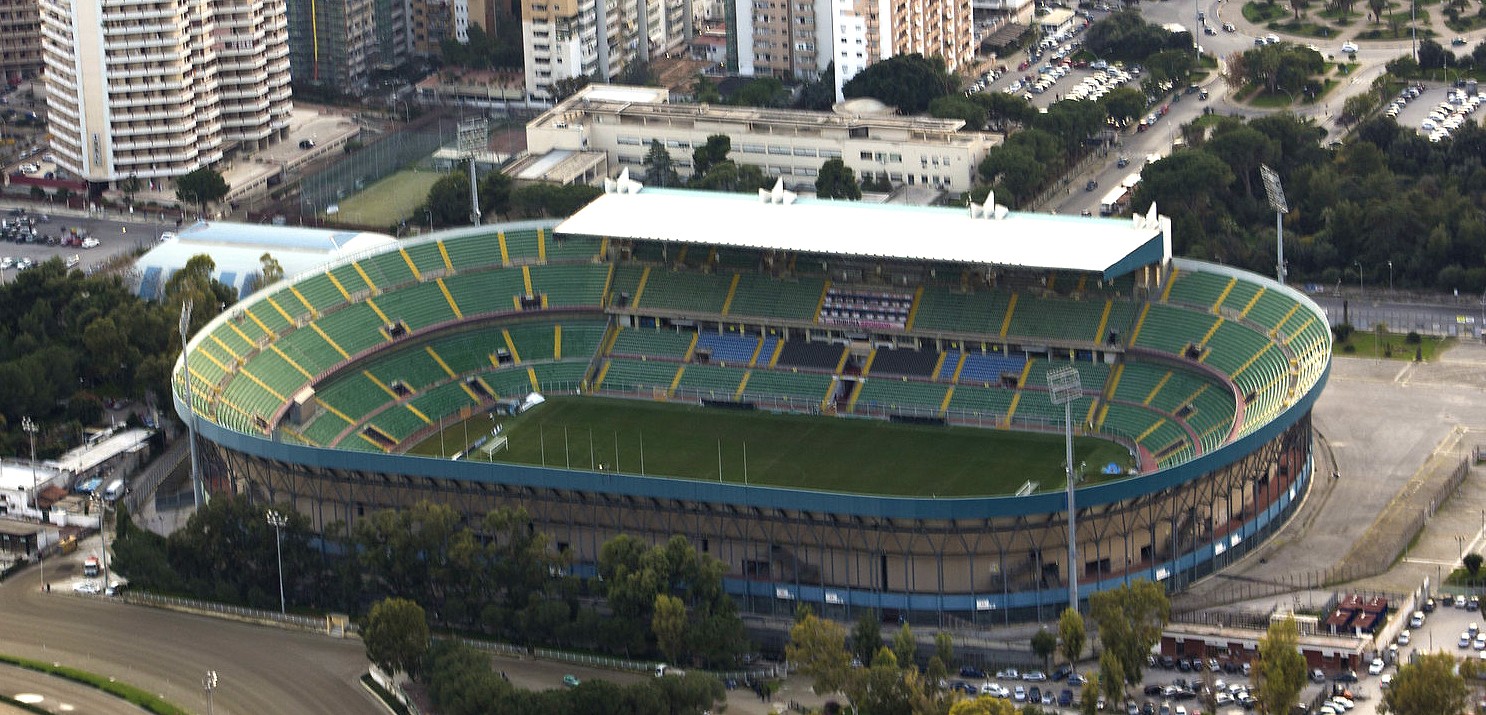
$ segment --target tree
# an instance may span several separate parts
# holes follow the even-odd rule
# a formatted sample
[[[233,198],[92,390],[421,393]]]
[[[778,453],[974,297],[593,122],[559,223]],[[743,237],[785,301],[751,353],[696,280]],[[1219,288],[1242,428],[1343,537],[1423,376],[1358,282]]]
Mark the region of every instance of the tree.
[[[282,267],[278,260],[269,253],[266,252],[260,256],[260,287],[267,286],[282,280],[284,272]]]
[[[1077,705],[1080,715],[1099,715],[1098,703],[1100,696],[1100,686],[1101,680],[1098,673],[1087,679],[1080,691]]]
[[[650,142],[649,150],[642,163],[647,167],[646,179],[649,184],[656,187],[672,187],[681,185],[681,180],[675,168],[673,159],[661,140],[655,139]]]
[[[940,631],[935,634],[935,654],[946,668],[951,668],[955,665],[953,638],[951,634],[944,631]]]
[[[1132,685],[1140,683],[1146,656],[1160,639],[1161,631],[1170,619],[1170,603],[1162,587],[1155,583],[1141,579],[1110,590],[1095,593],[1089,598],[1091,615],[1096,624],[1106,653],[1112,653],[1118,660],[1125,683]]]
[[[800,671],[814,680],[814,688],[817,693],[830,693],[841,689],[851,662],[851,656],[845,645],[846,632],[843,627],[832,621],[811,614],[793,626],[790,632],[790,640],[786,647],[786,656]]]
[[[479,178],[478,185],[478,197],[482,211],[482,215],[488,218],[509,214],[511,210],[511,195],[514,187],[514,183],[511,177],[501,171],[492,171]]]
[[[132,204],[134,195],[137,194],[142,187],[142,183],[137,175],[132,174],[118,182],[118,189],[124,194],[126,204]]]
[[[794,108],[798,109],[818,111],[829,111],[836,101],[835,86],[835,68],[832,62],[816,81],[806,83],[799,91],[795,99]]]
[[[1293,617],[1288,617],[1284,620],[1272,621],[1259,644],[1259,656],[1254,672],[1258,686],[1256,695],[1261,711],[1272,715],[1287,713],[1305,684],[1306,674],[1306,663],[1298,648],[1298,627]]]
[[[1455,672],[1455,658],[1447,652],[1420,654],[1414,662],[1400,665],[1391,687],[1384,691],[1381,710],[1394,715],[1459,715],[1467,711],[1470,691],[1463,678]]]
[[[1111,91],[1100,100],[1104,106],[1106,113],[1110,118],[1121,122],[1130,120],[1140,115],[1146,107],[1146,98],[1139,90],[1129,87],[1122,86]]]
[[[468,174],[462,170],[454,170],[438,179],[429,190],[424,210],[430,211],[434,222],[442,226],[463,224],[469,221],[471,210]]]
[[[868,609],[861,612],[851,634],[852,648],[852,653],[857,660],[864,664],[870,663],[872,658],[882,645],[881,625],[875,610]]]
[[[832,158],[823,163],[815,183],[818,198],[860,200],[862,195],[861,189],[851,168],[845,166],[843,161],[838,158]]]
[[[1123,702],[1125,690],[1126,677],[1120,657],[1111,650],[1107,649],[1100,654],[1098,679],[1097,680],[1108,702]]]
[[[1486,559],[1479,552],[1471,552],[1462,557],[1462,563],[1469,575],[1472,581],[1476,579],[1483,563]]]
[[[207,206],[220,200],[228,194],[229,187],[222,175],[209,167],[203,167],[179,177],[176,181],[176,199],[183,203],[194,203],[200,205],[203,214]]]
[[[675,663],[684,649],[686,636],[687,616],[685,604],[677,597],[666,594],[657,594],[653,608],[652,629],[656,636],[658,647],[670,662]]]
[[[1015,715],[1017,709],[1008,700],[987,695],[981,695],[974,698],[968,698],[956,701],[949,708],[948,715]]]
[[[735,91],[729,99],[729,103],[737,105],[767,108],[777,108],[786,106],[790,99],[790,93],[779,79],[774,77],[758,77],[751,80]]]
[[[731,150],[731,140],[729,136],[721,134],[715,134],[707,137],[706,142],[693,150],[693,166],[694,176],[700,177],[705,175],[712,167],[726,161]]]
[[[579,76],[560,79],[554,82],[550,90],[554,103],[559,102],[574,95],[580,90],[592,83],[593,79],[591,75],[581,75]]]
[[[401,598],[388,598],[373,604],[361,633],[368,659],[388,674],[402,672],[416,679],[429,648],[430,636],[424,609],[412,600]]]
[[[931,116],[939,118],[952,119],[959,119],[965,122],[965,130],[978,131],[985,126],[987,111],[983,105],[963,95],[952,94],[936,98],[929,103],[928,111]]]
[[[856,74],[843,87],[843,95],[848,98],[871,97],[896,108],[902,114],[922,114],[934,99],[951,93],[954,89],[953,78],[946,72],[943,59],[939,57],[926,58],[918,53],[894,56],[873,64]]]
[[[904,622],[895,636],[893,642],[892,650],[897,662],[908,668],[913,667],[917,650],[917,641],[908,623]]]
[[[1071,667],[1075,669],[1080,658],[1087,639],[1086,629],[1083,618],[1077,610],[1071,607],[1064,610],[1059,619],[1059,632],[1062,654],[1069,662]]]
[[[692,87],[693,100],[697,103],[722,103],[722,97],[715,83],[704,74],[698,73],[694,79]]]
[[[1381,12],[1388,7],[1388,0],[1366,0],[1370,11],[1372,21],[1376,24],[1381,22]]]
[[[1051,657],[1056,651],[1058,644],[1058,638],[1053,632],[1045,628],[1041,628],[1031,637],[1030,644],[1035,654],[1043,660],[1045,669],[1048,665]]]

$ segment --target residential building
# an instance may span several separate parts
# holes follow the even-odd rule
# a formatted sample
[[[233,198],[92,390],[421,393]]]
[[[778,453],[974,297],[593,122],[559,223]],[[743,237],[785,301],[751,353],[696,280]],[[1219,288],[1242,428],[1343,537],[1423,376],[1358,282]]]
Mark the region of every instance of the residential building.
[[[371,59],[371,69],[386,72],[395,71],[409,61],[413,50],[409,15],[412,9],[408,0],[372,0],[374,49]]]
[[[974,28],[969,0],[731,0],[734,4],[729,26],[738,54],[738,71],[745,75],[757,74],[814,81],[834,60],[839,87],[869,64],[898,55],[915,53],[943,57],[948,70],[955,71],[974,64]]]
[[[997,134],[964,130],[963,120],[900,116],[873,100],[852,100],[829,112],[774,110],[728,106],[670,104],[667,89],[613,85],[590,85],[531,121],[526,128],[528,153],[535,157],[554,152],[605,152],[611,177],[628,168],[632,177],[645,174],[643,161],[651,140],[660,140],[670,152],[677,170],[684,176],[690,173],[693,149],[704,144],[709,136],[720,134],[731,137],[731,160],[760,167],[766,176],[782,178],[788,188],[812,191],[820,166],[829,159],[838,158],[860,178],[883,176],[896,185],[922,186],[956,193],[970,190],[980,161],[1001,140]]]
[[[39,10],[36,0],[0,0],[0,72],[4,72],[4,78],[13,84],[33,75],[41,68],[41,50],[39,24]]]
[[[286,131],[291,107],[284,0],[218,0],[200,3],[177,3],[159,0],[40,0],[43,55],[52,152],[58,165],[86,181],[108,183],[133,176],[146,180],[167,179],[216,163],[241,143],[252,149]]]
[[[215,0],[211,5],[215,9],[217,54],[216,75],[218,82],[224,140],[251,151],[261,148],[287,134],[291,109],[291,69],[286,0]]]
[[[528,96],[536,100],[550,100],[557,81],[590,75],[601,81],[613,80],[637,61],[642,62],[682,46],[693,34],[694,6],[691,0],[617,0],[611,3],[598,0],[527,0],[522,17],[522,33]]]
[[[294,81],[299,84],[327,87],[352,95],[362,95],[369,87],[369,72],[376,59],[376,24],[373,12],[373,0],[296,0],[288,4],[291,65]]]

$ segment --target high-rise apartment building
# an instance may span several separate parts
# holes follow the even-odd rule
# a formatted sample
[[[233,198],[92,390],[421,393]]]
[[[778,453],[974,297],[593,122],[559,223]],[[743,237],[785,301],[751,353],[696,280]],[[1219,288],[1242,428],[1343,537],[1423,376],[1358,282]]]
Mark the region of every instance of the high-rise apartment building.
[[[372,0],[295,0],[288,2],[290,63],[294,81],[305,85],[333,88],[346,94],[359,95],[368,89],[370,66],[374,61],[376,35]]]
[[[0,72],[5,80],[15,82],[34,74],[41,68],[41,51],[38,6],[36,0],[0,0]]]
[[[256,147],[287,131],[291,107],[284,0],[214,0],[192,3],[169,0],[40,0],[41,30],[52,150],[58,165],[87,181],[107,183],[127,178],[168,179],[214,163],[241,144]]]
[[[955,71],[974,63],[974,32],[970,0],[728,0],[733,3],[731,39],[738,56],[737,70],[743,75],[764,75],[814,80],[834,61],[838,86],[874,62],[898,55],[916,53],[944,58],[948,70]]]
[[[693,0],[526,0],[522,18],[522,33],[528,96],[537,100],[550,99],[556,81],[590,75],[601,81],[613,80],[634,63],[678,47],[693,35]]]

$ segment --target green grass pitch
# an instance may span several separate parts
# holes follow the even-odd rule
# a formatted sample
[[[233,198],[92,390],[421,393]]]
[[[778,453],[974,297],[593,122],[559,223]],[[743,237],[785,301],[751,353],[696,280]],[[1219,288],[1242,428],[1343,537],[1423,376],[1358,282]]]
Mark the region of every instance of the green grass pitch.
[[[643,401],[584,397],[557,397],[519,416],[501,418],[509,449],[495,453],[496,461],[581,469],[603,468],[633,474],[642,473],[641,446],[643,442],[643,474],[719,481],[719,450],[722,482],[744,483],[745,457],[749,484],[881,495],[958,497],[1014,494],[1026,481],[1038,481],[1038,492],[1064,488],[1062,436],[973,428],[896,424],[879,421],[739,411]],[[492,429],[491,421],[483,415],[424,440],[409,453],[435,456],[455,453]],[[1076,438],[1074,462],[1087,462],[1087,484],[1099,480],[1101,467],[1113,461],[1126,468],[1132,462],[1125,447],[1099,438]],[[485,459],[477,449],[470,459]]]
[[[352,223],[375,226],[389,226],[410,218],[410,224],[419,225],[410,214],[427,199],[429,189],[444,175],[436,172],[404,170],[385,177],[339,203],[338,219]]]

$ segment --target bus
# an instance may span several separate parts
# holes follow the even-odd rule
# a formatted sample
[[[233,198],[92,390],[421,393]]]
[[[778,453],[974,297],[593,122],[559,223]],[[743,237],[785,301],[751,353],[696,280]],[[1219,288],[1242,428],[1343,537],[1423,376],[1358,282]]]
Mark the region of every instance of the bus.
[[[1127,208],[1130,198],[1130,190],[1123,186],[1118,186],[1107,193],[1100,201],[1100,215],[1108,217],[1123,213]]]

